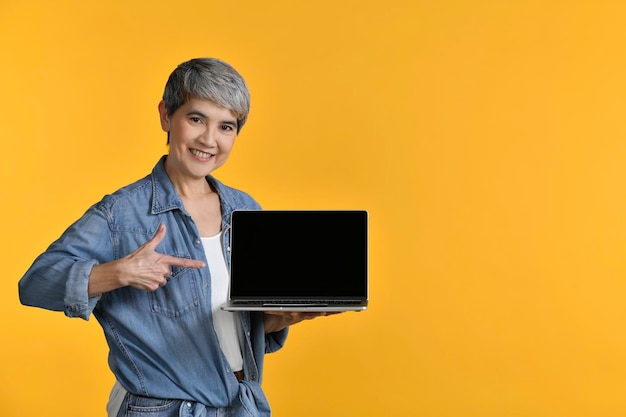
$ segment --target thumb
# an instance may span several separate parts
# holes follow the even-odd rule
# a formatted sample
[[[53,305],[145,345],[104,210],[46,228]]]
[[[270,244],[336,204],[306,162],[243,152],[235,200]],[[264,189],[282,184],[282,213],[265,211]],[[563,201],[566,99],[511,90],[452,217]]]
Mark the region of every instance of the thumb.
[[[158,227],[156,232],[152,238],[147,242],[146,243],[146,247],[150,247],[154,251],[161,242],[165,236],[166,232],[166,228],[164,224],[160,224]]]

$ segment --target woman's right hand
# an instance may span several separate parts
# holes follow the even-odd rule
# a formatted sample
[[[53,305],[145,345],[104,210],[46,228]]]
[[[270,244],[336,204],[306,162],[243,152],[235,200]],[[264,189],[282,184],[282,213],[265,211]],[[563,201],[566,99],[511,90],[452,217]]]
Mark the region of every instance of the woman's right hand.
[[[107,263],[93,266],[89,281],[88,292],[91,297],[125,286],[129,286],[143,290],[153,291],[167,284],[167,280],[172,275],[171,266],[177,266],[188,268],[202,268],[206,265],[203,261],[170,256],[156,252],[156,249],[166,235],[166,226],[161,224],[152,238],[126,257]]]

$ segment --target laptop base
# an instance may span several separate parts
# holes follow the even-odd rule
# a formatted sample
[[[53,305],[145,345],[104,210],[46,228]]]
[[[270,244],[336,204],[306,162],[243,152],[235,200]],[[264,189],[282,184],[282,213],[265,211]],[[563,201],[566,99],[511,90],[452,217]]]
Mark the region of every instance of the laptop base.
[[[299,304],[289,304],[279,305],[274,303],[256,304],[247,304],[226,302],[228,303],[221,306],[221,309],[227,311],[283,311],[287,312],[291,311],[298,312],[332,312],[355,311],[362,311],[367,309],[367,302],[356,304],[325,304],[321,303]]]

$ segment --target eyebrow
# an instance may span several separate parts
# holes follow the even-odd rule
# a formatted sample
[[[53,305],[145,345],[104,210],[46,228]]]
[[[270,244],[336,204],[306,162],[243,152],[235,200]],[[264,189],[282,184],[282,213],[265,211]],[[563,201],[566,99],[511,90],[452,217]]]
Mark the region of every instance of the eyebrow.
[[[208,116],[198,110],[191,110],[185,115],[190,116],[199,116],[205,119],[208,119]],[[220,122],[223,124],[234,126],[232,127],[237,128],[238,124],[236,120],[234,119],[227,119]]]

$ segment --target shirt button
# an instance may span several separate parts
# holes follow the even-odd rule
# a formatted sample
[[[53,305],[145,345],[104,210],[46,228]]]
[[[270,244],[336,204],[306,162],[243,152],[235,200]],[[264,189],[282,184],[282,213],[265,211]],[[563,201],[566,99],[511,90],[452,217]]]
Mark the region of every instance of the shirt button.
[[[231,249],[229,245],[227,248],[227,251],[230,251]]]
[[[187,402],[186,405],[189,409],[190,408],[192,407],[192,403],[191,402]]]
[[[200,240],[197,240],[194,242],[196,246],[199,246],[201,242]]]

